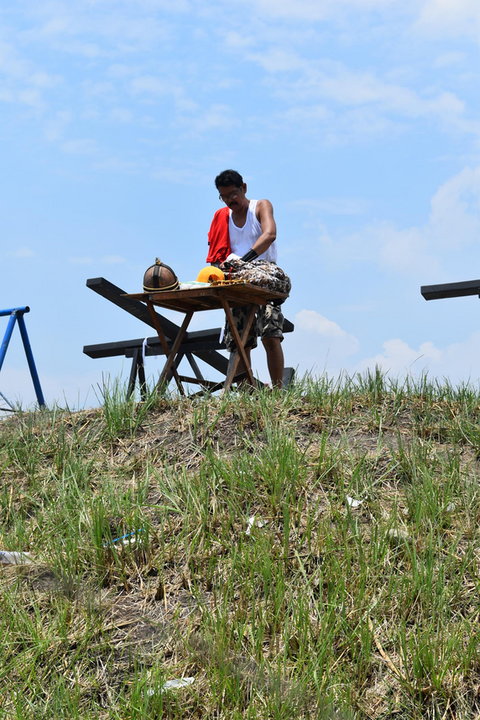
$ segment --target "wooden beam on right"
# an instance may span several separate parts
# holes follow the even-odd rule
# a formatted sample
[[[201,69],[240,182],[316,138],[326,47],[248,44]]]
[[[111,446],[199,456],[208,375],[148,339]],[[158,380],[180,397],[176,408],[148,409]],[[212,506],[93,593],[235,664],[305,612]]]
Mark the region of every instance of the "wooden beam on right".
[[[472,281],[467,281],[434,285],[429,285],[421,286],[421,293],[425,300],[430,300],[465,296],[472,295],[478,295],[480,298],[480,280],[470,280]]]

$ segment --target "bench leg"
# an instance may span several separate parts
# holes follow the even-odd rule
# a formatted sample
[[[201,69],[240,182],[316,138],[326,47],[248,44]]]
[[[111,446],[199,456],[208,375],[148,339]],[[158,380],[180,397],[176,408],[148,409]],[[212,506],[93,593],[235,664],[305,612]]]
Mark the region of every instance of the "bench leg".
[[[142,348],[140,347],[135,349],[132,359],[132,362],[128,384],[127,397],[131,396],[135,389],[135,385],[137,377],[138,376],[140,387],[141,400],[145,400],[147,392],[145,373],[143,358]]]
[[[138,376],[140,387],[140,393],[142,401],[146,400],[147,392],[147,388],[145,374],[145,369],[143,360],[143,356],[141,361],[138,366]]]
[[[282,387],[285,388],[289,386],[292,383],[295,376],[295,372],[294,368],[290,367],[285,367],[283,372]]]

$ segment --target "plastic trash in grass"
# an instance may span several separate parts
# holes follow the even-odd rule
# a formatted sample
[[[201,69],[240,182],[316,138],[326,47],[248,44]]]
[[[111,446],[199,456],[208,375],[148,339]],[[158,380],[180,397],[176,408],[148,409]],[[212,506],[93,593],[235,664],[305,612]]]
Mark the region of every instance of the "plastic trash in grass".
[[[12,551],[0,550],[0,564],[9,565],[22,565],[34,563],[33,562],[32,554],[29,552],[24,552]]]
[[[390,528],[387,532],[387,536],[391,541],[398,542],[407,542],[411,540],[411,537],[405,529],[399,528]]]
[[[138,535],[146,531],[143,529],[138,529],[103,543],[103,547],[110,547],[113,545],[117,547],[128,547],[130,548],[134,546],[138,540]]]
[[[195,677],[185,677],[183,678],[173,679],[165,682],[158,690],[151,688],[147,690],[147,696],[153,696],[158,692],[162,692],[171,690],[180,689],[192,685],[195,681]]]
[[[250,536],[253,528],[255,527],[260,528],[264,527],[266,524],[266,522],[260,519],[256,519],[256,515],[253,515],[248,518],[247,525],[247,527],[245,531],[246,536]]]
[[[362,505],[364,501],[363,500],[355,499],[347,495],[346,497],[346,501],[349,508],[353,510],[357,509]]]

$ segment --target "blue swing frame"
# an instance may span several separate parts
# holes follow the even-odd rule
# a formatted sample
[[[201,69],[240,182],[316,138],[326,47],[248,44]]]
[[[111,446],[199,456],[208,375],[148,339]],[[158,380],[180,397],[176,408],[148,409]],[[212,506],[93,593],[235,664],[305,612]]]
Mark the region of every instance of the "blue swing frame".
[[[30,312],[30,308],[27,306],[22,307],[0,310],[0,316],[10,316],[0,350],[0,372],[1,370],[16,321],[18,324],[27,360],[38,403],[40,407],[45,407],[45,402],[36,368],[24,319],[24,314]],[[8,410],[15,410],[11,404],[1,392],[0,397],[2,397],[9,406]]]

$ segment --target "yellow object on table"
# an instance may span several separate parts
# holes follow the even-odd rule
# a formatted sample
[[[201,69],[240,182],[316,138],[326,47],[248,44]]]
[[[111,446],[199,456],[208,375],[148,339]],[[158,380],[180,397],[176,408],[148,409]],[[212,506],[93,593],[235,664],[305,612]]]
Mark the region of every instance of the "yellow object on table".
[[[197,277],[197,282],[217,282],[222,281],[226,278],[222,270],[214,266],[205,266],[199,273]]]

